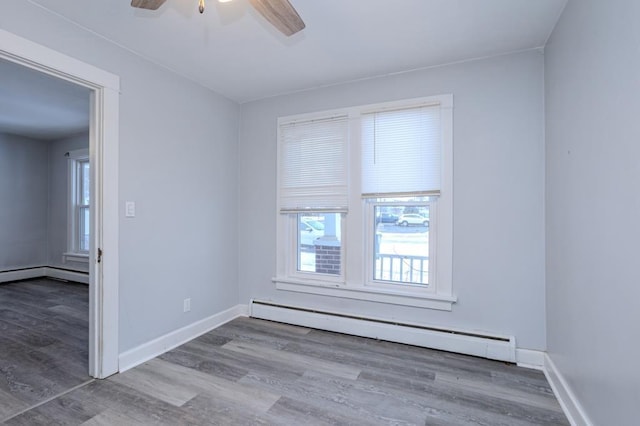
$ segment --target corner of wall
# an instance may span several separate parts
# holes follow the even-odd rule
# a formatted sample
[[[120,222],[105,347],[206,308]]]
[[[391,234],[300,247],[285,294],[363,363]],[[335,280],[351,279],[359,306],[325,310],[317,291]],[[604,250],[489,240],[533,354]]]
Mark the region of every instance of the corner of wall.
[[[248,306],[239,304],[228,309],[171,332],[124,352],[119,355],[119,371],[121,373],[177,347],[210,331],[236,318],[248,315]]]
[[[569,421],[572,426],[592,426],[593,424],[589,418],[581,404],[564,377],[557,368],[549,354],[545,352],[544,361],[544,373],[556,397]]]

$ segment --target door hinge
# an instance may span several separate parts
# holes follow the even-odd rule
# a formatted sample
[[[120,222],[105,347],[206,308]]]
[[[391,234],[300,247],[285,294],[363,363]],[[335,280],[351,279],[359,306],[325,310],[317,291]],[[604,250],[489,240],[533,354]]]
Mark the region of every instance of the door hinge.
[[[100,263],[102,258],[103,253],[101,248],[98,248],[97,253],[98,254],[97,259],[97,263]]]

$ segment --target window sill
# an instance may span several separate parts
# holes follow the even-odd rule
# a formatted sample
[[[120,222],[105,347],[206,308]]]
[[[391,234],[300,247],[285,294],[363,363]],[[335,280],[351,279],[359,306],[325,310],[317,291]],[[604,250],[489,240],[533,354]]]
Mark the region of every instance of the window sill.
[[[69,253],[63,253],[63,262],[65,263],[70,261],[74,262],[85,263],[89,263],[89,255],[87,254],[77,253],[73,253],[67,252]]]
[[[458,299],[454,296],[438,295],[433,293],[415,292],[395,290],[386,290],[374,288],[360,287],[353,287],[347,288],[334,284],[328,284],[311,281],[281,277],[277,277],[272,279],[278,290],[345,298],[397,305],[448,311],[452,311],[452,306]]]

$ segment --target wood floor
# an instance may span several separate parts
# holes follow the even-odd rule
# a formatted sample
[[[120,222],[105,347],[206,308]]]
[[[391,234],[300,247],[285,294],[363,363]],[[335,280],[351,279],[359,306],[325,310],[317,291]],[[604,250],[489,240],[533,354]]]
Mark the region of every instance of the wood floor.
[[[0,421],[71,388],[89,380],[88,369],[88,286],[84,284],[74,284],[45,279],[0,284]]]
[[[494,361],[246,318],[239,318],[180,347],[124,373],[105,380],[94,380],[6,420],[7,425],[131,425],[142,424],[183,425],[460,425],[569,425],[541,372]],[[16,360],[12,356],[5,365],[5,340],[12,345],[14,335],[25,331],[7,331],[3,328],[0,395],[1,406],[26,392],[7,387],[8,371]],[[29,356],[28,364],[32,386],[37,386],[41,374],[45,374],[44,364]],[[69,309],[55,308],[57,300],[53,297],[46,302],[56,315]],[[15,291],[21,297],[30,290],[31,286]],[[11,313],[0,316],[2,321],[16,317]],[[46,320],[33,317],[33,325]],[[3,301],[0,311],[10,310]],[[77,376],[77,383],[87,379]],[[55,284],[50,291],[56,293]]]

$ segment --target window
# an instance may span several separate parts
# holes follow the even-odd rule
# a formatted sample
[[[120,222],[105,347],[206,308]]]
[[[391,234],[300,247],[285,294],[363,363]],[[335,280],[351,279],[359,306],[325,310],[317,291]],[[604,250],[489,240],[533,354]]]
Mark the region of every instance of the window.
[[[377,198],[368,201],[368,206],[376,219],[370,232],[373,232],[373,246],[368,255],[372,257],[372,282],[398,284],[428,288],[429,283],[434,281],[429,277],[430,243],[430,206],[428,197],[405,197],[396,199]]]
[[[440,194],[441,162],[441,145],[440,104],[425,104],[423,105],[382,108],[364,114],[361,121],[362,197],[367,201],[366,208],[376,217],[384,212],[399,216],[395,223],[369,222],[369,232],[374,232],[374,244],[368,246],[367,256],[371,261],[373,276],[369,279],[376,284],[388,283],[422,287],[428,289],[433,279],[429,278],[430,215],[429,195],[435,198]]]
[[[276,287],[280,289],[448,310],[455,300],[452,290],[452,95],[441,96],[350,108],[343,110],[281,118],[278,122],[278,234]]]
[[[297,272],[309,272],[318,274],[341,275],[342,271],[341,240],[341,213],[314,213],[310,217],[310,213],[297,213],[298,232],[296,255],[298,264]]]
[[[288,240],[287,259],[289,275],[312,279],[330,280],[343,279],[343,252],[341,248],[342,214],[347,212],[348,196],[347,162],[348,158],[348,120],[346,115],[307,120],[292,120],[281,124],[279,128],[279,164],[278,185],[280,214],[287,216]]]
[[[84,149],[69,152],[68,161],[69,202],[68,205],[68,247],[67,251],[64,255],[65,260],[82,261],[88,261],[90,242],[90,166],[88,150]]]

